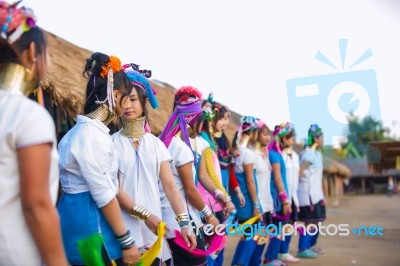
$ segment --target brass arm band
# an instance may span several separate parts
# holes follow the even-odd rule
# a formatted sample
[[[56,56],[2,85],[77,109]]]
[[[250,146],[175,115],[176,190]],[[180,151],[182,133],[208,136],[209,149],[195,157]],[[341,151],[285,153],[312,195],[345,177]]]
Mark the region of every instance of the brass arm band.
[[[151,213],[150,211],[143,207],[138,205],[136,205],[131,209],[130,214],[131,216],[138,219],[143,220],[145,220],[150,217]]]

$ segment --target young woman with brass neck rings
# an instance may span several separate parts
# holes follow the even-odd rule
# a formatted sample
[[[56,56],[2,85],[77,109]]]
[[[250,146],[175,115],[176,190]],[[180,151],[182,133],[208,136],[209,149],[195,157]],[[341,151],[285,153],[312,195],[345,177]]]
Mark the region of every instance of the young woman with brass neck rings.
[[[299,202],[297,192],[299,181],[299,163],[300,163],[298,154],[293,150],[296,135],[294,125],[290,124],[292,129],[287,135],[282,138],[282,144],[283,148],[282,152],[282,156],[285,163],[286,174],[288,201],[291,206],[292,211],[289,218],[289,222],[293,224],[298,220],[299,206]],[[292,235],[287,235],[283,241],[282,241],[279,253],[279,260],[285,263],[296,263],[300,261],[299,259],[293,256],[289,252],[289,248],[291,240]]]
[[[269,159],[272,167],[271,182],[271,191],[274,207],[274,212],[272,216],[273,223],[278,226],[280,222],[283,225],[289,222],[292,211],[291,204],[288,198],[288,188],[286,174],[286,166],[282,154],[285,147],[285,143],[294,135],[292,123],[283,123],[275,126],[273,133],[273,139],[268,148],[269,152]],[[271,237],[264,257],[264,266],[277,266],[286,265],[278,257],[284,243],[279,235]]]
[[[212,92],[207,99],[203,103],[203,108],[205,115],[205,120],[203,124],[201,134],[205,139],[209,141],[211,146],[214,147],[215,153],[217,154],[221,176],[221,181],[224,188],[227,191],[235,193],[239,199],[241,205],[244,205],[245,201],[239,185],[234,174],[234,157],[231,143],[225,133],[225,130],[229,124],[230,116],[230,112],[227,107],[213,100]]]
[[[170,166],[171,157],[164,143],[158,138],[151,134],[148,120],[146,107],[149,101],[154,110],[158,106],[153,90],[145,76],[146,74],[131,64],[136,69],[132,70],[129,66],[125,71],[133,86],[123,117],[122,129],[113,135],[113,140],[119,156],[119,173],[121,185],[121,191],[117,196],[123,211],[124,220],[132,232],[139,246],[146,249],[156,241],[157,225],[161,222],[162,212],[160,189],[161,186],[175,214],[176,220],[180,226],[182,236],[190,248],[196,248],[196,238],[194,234],[189,232],[189,216],[185,209],[185,205],[177,187]],[[159,265],[171,257],[166,241],[164,241],[162,250],[152,265]]]
[[[210,177],[216,175],[213,182],[217,185],[222,184],[221,190],[227,198],[227,202],[221,206],[225,208],[222,210],[220,206],[213,198],[210,193],[207,193],[201,185],[199,189],[202,193],[205,201],[210,203],[210,205],[216,213],[217,217],[221,224],[229,214],[232,218],[237,211],[231,200],[230,194],[233,190],[240,199],[240,204],[244,206],[244,199],[234,173],[234,169],[233,154],[231,144],[224,132],[229,123],[230,113],[227,107],[215,101],[211,92],[207,99],[202,103],[204,113],[203,118],[199,123],[199,139],[195,139],[199,144],[205,141],[208,145],[204,152],[206,164],[206,168]],[[218,253],[208,257],[208,265],[213,266],[222,266],[224,259],[224,248]]]
[[[199,117],[203,115],[201,106],[202,94],[197,89],[190,86],[185,86],[176,91],[174,99],[174,108],[165,128],[159,137],[166,145],[173,159],[172,168],[176,183],[180,191],[182,197],[186,200],[188,212],[192,222],[192,226],[196,227],[195,232],[199,232],[196,236],[198,249],[205,250],[204,234],[202,230],[203,224],[200,218],[200,212],[206,223],[212,224],[214,229],[219,223],[210,208],[206,205],[200,193],[197,188],[199,181],[204,183],[205,176],[200,177],[197,173],[201,159],[198,157],[194,158],[194,154],[192,150],[192,145],[190,138],[197,135],[193,129]],[[167,237],[173,256],[173,265],[208,265],[205,257],[195,257],[188,251],[176,244],[174,240],[175,236],[174,232],[168,232]],[[163,192],[162,197],[163,217],[166,221],[169,227],[175,230],[180,228],[172,215],[173,211]],[[211,186],[211,191],[216,191],[210,179],[209,183],[207,187]]]
[[[318,223],[324,221],[326,218],[325,202],[322,185],[323,173],[323,157],[322,153],[323,141],[323,130],[316,124],[312,124],[309,129],[308,132],[307,146],[300,156],[300,166],[299,179],[298,194],[300,210],[298,219],[304,222],[306,226],[313,224],[316,228]],[[307,234],[307,232],[300,234],[299,243],[299,252],[296,256],[303,258],[315,258],[323,254],[323,249],[315,247],[319,233],[317,232],[313,235]]]
[[[271,165],[269,159],[268,145],[269,145],[271,138],[271,131],[265,123],[258,119],[257,122],[258,127],[257,132],[257,139],[250,147],[255,152],[257,160],[255,165],[256,171],[255,177],[257,185],[257,193],[261,208],[262,218],[261,222],[265,226],[272,224],[273,203],[270,186],[271,180]],[[263,236],[256,236],[254,239],[256,243],[254,250],[249,256],[251,256],[251,258],[248,265],[261,265],[261,259],[265,246],[269,239],[268,235]]]
[[[140,255],[131,230],[123,221],[119,204],[116,196],[118,192],[118,156],[107,126],[114,118],[122,116],[126,110],[132,88],[131,83],[122,69],[120,61],[117,57],[107,55],[100,53],[95,53],[87,60],[83,75],[89,79],[86,89],[86,102],[84,108],[84,115],[79,115],[76,124],[62,139],[59,144],[60,164],[60,175],[63,192],[58,205],[65,248],[69,262],[74,265],[84,265],[77,247],[77,242],[96,233],[100,234],[103,239],[103,246],[102,250],[104,261],[108,266],[112,259],[119,265],[138,263]]]
[[[0,264],[9,266],[24,265],[40,266],[44,264],[50,266],[64,266],[68,264],[63,248],[59,220],[55,206],[58,187],[58,160],[54,122],[48,112],[42,107],[26,97],[38,87],[42,78],[47,74],[47,46],[45,34],[36,24],[36,17],[31,9],[17,6],[20,1],[11,5],[0,0],[0,136],[0,256]]]
[[[256,166],[257,162],[257,157],[255,152],[251,148],[257,140],[258,128],[258,119],[251,116],[245,116],[241,118],[239,128],[235,135],[233,142],[235,154],[235,173],[240,187],[245,199],[245,204],[241,207],[239,198],[233,195],[232,199],[237,209],[237,213],[236,217],[239,223],[243,223],[250,218],[260,216],[262,212],[261,206],[257,192]],[[232,261],[232,265],[239,265],[243,266],[250,265],[251,255],[255,249],[254,241],[241,238],[238,244]]]

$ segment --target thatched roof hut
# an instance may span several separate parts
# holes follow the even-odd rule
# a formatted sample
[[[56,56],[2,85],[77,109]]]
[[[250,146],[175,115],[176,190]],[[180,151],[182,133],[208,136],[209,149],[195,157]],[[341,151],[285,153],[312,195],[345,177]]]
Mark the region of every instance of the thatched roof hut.
[[[66,124],[65,127],[58,127],[58,135],[59,140],[69,128],[76,118],[76,115],[82,113],[87,80],[83,76],[83,69],[86,58],[89,58],[92,52],[77,46],[50,33],[46,33],[48,41],[48,48],[51,61],[51,67],[48,77],[42,83],[42,88],[48,99],[46,106],[52,114],[55,119],[56,124]],[[149,115],[152,132],[157,135],[162,131],[172,111],[174,94],[175,88],[168,84],[157,80],[150,80],[150,82],[157,92],[156,96],[161,107],[156,111],[149,107]],[[233,111],[231,119],[233,123],[229,125],[227,132],[228,137],[232,139],[238,125],[240,116]],[[158,73],[154,73],[155,78]]]

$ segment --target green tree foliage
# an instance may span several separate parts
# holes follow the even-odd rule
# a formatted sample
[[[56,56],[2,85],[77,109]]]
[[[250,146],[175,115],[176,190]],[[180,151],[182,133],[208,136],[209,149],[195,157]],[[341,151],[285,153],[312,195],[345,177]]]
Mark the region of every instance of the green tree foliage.
[[[390,133],[390,129],[383,127],[382,121],[377,120],[370,116],[367,116],[362,119],[358,119],[352,112],[348,118],[347,141],[342,144],[342,149],[346,151],[346,157],[356,157],[355,152],[351,152],[349,149],[355,147],[361,156],[365,156],[368,150],[368,143],[374,141],[390,141],[394,139],[386,136]]]

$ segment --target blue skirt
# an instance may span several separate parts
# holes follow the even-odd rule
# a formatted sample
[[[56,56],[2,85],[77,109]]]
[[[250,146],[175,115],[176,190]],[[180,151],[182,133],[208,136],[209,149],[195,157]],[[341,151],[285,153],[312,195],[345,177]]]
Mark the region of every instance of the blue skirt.
[[[253,203],[247,188],[246,178],[244,173],[237,173],[236,171],[236,177],[243,195],[245,199],[245,205],[242,207],[240,207],[240,203],[239,199],[236,195],[235,192],[232,198],[232,202],[233,202],[237,210],[237,212],[236,216],[239,221],[247,220],[253,216]],[[255,170],[254,172],[254,181],[256,188],[256,194],[257,192],[257,184],[255,176]]]
[[[229,170],[227,169],[221,169],[221,174],[222,184],[226,191],[228,192],[230,190],[229,185]]]
[[[71,264],[83,265],[77,246],[78,241],[91,236],[99,232],[103,238],[105,248],[107,251],[110,259],[114,260],[122,256],[121,247],[108,223],[100,210],[95,203],[91,196],[90,192],[82,192],[84,193],[73,194],[63,193],[57,207],[59,213],[64,247],[65,249],[68,260]]]

